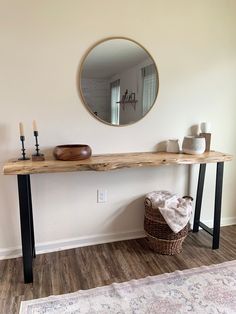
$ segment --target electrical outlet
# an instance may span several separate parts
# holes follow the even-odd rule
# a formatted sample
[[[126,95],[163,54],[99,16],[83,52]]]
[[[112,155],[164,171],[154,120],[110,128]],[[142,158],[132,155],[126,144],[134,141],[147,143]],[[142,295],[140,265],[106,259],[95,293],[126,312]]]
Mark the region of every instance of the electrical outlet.
[[[107,190],[105,189],[98,189],[97,192],[97,203],[103,203],[107,202]]]

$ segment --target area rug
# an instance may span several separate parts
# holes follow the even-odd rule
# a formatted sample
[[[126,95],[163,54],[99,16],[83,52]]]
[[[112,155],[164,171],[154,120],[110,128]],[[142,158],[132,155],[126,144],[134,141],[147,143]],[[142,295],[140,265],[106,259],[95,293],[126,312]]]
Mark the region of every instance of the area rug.
[[[28,301],[23,301],[21,304],[20,314],[63,314],[76,314],[74,313],[87,314],[99,313],[104,314],[143,314],[154,313],[181,314],[188,313],[221,314],[236,313],[236,261],[232,261],[208,267],[204,266],[197,268],[154,276],[122,283],[114,283],[108,286],[100,287],[88,290],[81,290],[74,293],[49,297],[45,298]]]

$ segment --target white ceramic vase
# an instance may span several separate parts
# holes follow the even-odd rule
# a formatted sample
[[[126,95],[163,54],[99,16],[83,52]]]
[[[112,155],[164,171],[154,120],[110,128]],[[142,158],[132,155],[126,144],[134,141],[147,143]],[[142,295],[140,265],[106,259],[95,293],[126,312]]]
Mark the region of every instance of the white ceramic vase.
[[[206,141],[204,137],[196,136],[185,136],[183,141],[182,148],[183,152],[187,154],[201,154],[205,152],[206,146]]]
[[[177,139],[169,139],[167,142],[167,152],[174,153],[179,153],[180,149],[179,144],[179,140]]]
[[[204,133],[210,133],[211,129],[211,124],[208,122],[202,122],[201,125],[201,132]]]

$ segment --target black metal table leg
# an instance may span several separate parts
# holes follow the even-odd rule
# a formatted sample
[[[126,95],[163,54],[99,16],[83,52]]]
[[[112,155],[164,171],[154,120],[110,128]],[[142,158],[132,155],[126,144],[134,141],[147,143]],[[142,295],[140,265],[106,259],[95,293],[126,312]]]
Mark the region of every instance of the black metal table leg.
[[[31,240],[32,248],[32,255],[35,259],[36,255],[35,246],[34,229],[33,214],[32,200],[31,191],[30,177],[29,175],[27,176],[28,180],[28,185],[27,183],[28,188],[29,204],[30,208],[29,209],[30,222],[31,230],[31,236],[32,242]]]
[[[32,259],[33,261],[32,252],[32,227],[31,208],[30,199],[31,201],[30,190],[30,186],[29,175],[17,175],[18,183],[19,202],[20,210],[21,237],[22,243],[23,262],[24,276],[24,282],[29,283],[33,282],[33,278]]]
[[[198,181],[197,192],[195,210],[194,221],[193,228],[193,232],[198,232],[199,230],[200,218],[202,202],[202,198],[204,185],[205,175],[206,168],[206,164],[200,164],[199,174]]]
[[[218,162],[217,164],[216,177],[215,196],[214,215],[213,237],[213,240],[212,249],[218,249],[219,247],[220,231],[221,211],[222,194],[223,178],[224,162]]]

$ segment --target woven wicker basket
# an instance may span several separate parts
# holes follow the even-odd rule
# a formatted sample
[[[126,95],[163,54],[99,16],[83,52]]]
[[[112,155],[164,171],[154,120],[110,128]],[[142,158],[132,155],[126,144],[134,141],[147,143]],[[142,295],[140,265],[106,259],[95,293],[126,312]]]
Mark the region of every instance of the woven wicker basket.
[[[189,230],[189,223],[178,233],[174,233],[165,221],[158,208],[154,209],[152,207],[149,203],[145,202],[145,208],[144,229],[147,237],[146,238],[147,244],[151,249],[160,254],[170,255],[179,254],[182,250],[182,246],[183,242],[187,235]]]

